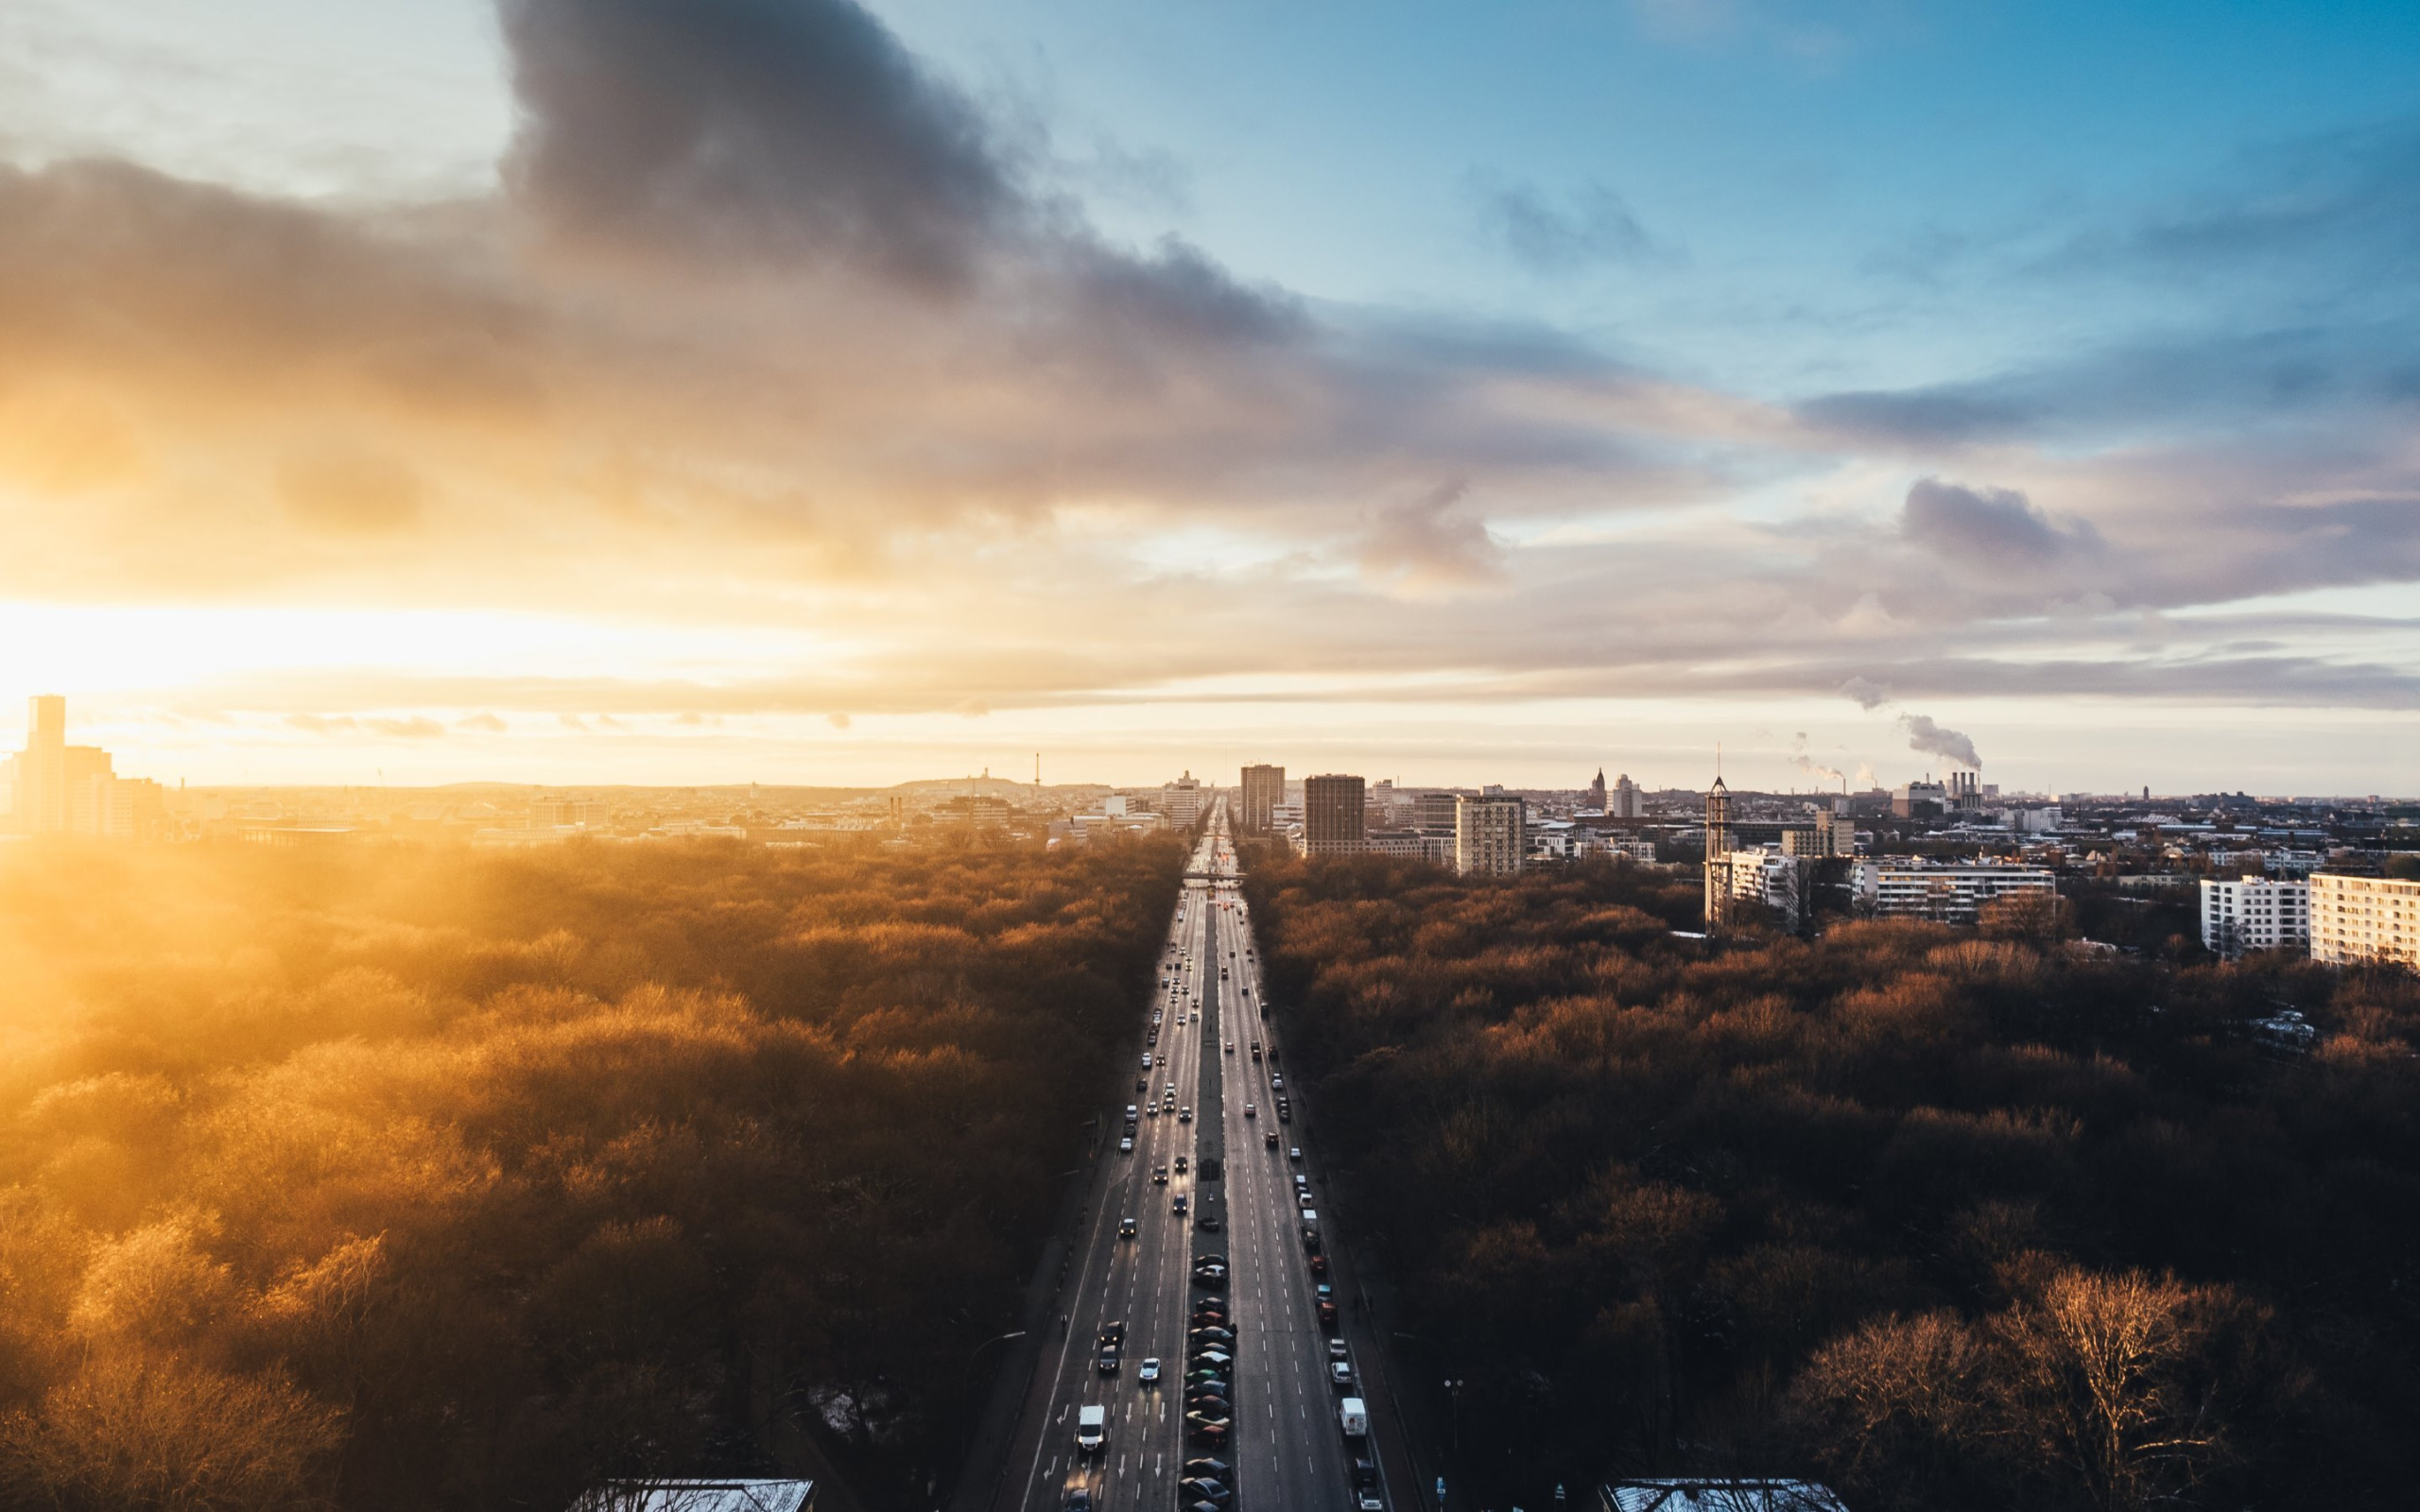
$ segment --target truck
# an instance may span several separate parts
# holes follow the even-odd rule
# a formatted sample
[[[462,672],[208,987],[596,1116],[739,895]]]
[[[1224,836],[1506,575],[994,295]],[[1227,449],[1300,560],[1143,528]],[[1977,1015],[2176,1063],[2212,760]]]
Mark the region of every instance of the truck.
[[[1101,1452],[1105,1444],[1107,1411],[1105,1405],[1085,1405],[1080,1407],[1076,1438],[1079,1452],[1089,1454]],[[1359,1406],[1358,1401],[1353,1401],[1347,1405]]]
[[[1345,1397],[1340,1402],[1340,1418],[1342,1434],[1348,1439],[1361,1439],[1367,1436],[1369,1429],[1366,1400],[1357,1397]]]

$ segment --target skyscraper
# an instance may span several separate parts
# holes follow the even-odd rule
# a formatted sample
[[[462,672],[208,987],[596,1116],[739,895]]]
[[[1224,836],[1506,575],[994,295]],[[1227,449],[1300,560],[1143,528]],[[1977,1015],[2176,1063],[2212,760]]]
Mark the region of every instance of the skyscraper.
[[[1605,812],[1612,817],[1634,819],[1642,816],[1643,810],[1641,790],[1635,782],[1625,773],[1619,776],[1609,795],[1609,806]]]
[[[37,834],[64,833],[68,827],[67,751],[65,746],[65,698],[61,696],[36,696],[30,699],[27,745],[18,760],[15,805],[16,828],[24,833]]]
[[[1525,801],[1517,797],[1494,796],[1478,798],[1461,797],[1457,802],[1455,858],[1456,870],[1463,874],[1506,874],[1521,869],[1527,850]]]
[[[1277,765],[1256,765],[1243,767],[1241,771],[1241,800],[1242,827],[1249,833],[1266,833],[1273,827],[1273,811],[1284,802],[1285,768]]]
[[[1305,779],[1304,853],[1308,856],[1357,854],[1364,850],[1364,779],[1354,775],[1321,775]]]

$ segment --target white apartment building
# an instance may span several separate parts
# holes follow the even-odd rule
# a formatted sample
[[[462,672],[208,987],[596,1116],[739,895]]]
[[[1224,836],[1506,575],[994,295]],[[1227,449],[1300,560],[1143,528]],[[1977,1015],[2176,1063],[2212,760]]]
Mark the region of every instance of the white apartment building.
[[[2391,962],[2420,971],[2420,882],[2380,877],[2315,872],[2309,876],[2309,941],[2312,959],[2329,964],[2345,965],[2366,962]]]
[[[2231,958],[2249,951],[2305,948],[2309,943],[2309,885],[2303,882],[2271,880],[2263,876],[2247,874],[2238,881],[2205,880],[2200,883],[2202,941],[2206,949]]]
[[[1209,810],[1216,798],[1215,791],[1203,787],[1187,770],[1178,781],[1165,784],[1161,791],[1161,810],[1170,827],[1186,828],[1196,824]]]
[[[1883,917],[1911,917],[1963,923],[1975,922],[1983,904],[2003,897],[2029,892],[2055,894],[2055,875],[2048,868],[1988,862],[1928,866],[1918,857],[1860,861],[1854,868],[1853,888],[1859,904]]]
[[[1801,860],[1774,850],[1745,850],[1729,851],[1722,859],[1731,898],[1761,902],[1780,912],[1789,929],[1795,930],[1801,919]]]
[[[1491,796],[1478,798],[1461,797],[1456,804],[1455,868],[1461,873],[1513,873],[1521,868],[1527,854],[1525,800],[1514,797]]]

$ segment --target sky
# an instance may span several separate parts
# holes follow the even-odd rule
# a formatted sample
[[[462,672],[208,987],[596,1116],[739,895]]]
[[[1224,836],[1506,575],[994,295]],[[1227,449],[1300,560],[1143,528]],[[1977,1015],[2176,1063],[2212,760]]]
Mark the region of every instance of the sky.
[[[123,773],[198,782],[876,782],[969,772],[1138,784],[1258,761],[1424,782],[1579,786],[1599,767],[1659,785],[1761,787],[1892,783],[1968,763],[2011,790],[2411,794],[2420,780],[2420,9],[2409,5],[1920,3],[1916,0],[1504,0],[1504,4],[867,0],[0,0],[0,699],[65,692],[75,737],[110,746]]]

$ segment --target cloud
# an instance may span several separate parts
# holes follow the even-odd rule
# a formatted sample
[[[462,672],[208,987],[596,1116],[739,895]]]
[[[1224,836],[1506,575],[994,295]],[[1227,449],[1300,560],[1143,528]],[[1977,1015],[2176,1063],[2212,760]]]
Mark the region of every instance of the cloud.
[[[1888,687],[1861,676],[1853,676],[1840,684],[1838,693],[1858,703],[1861,708],[1871,711],[1892,701],[1892,694]]]
[[[1504,580],[1503,550],[1479,519],[1455,512],[1469,491],[1467,483],[1458,479],[1436,487],[1418,499],[1384,509],[1355,553],[1359,567],[1371,578],[1416,594],[1466,591],[1495,586]]]
[[[1940,756],[1964,768],[1980,769],[1981,760],[1972,741],[1963,733],[1940,726],[1927,714],[1902,714],[1899,724],[1908,736],[1910,748],[1914,751]]]
[[[445,731],[444,727],[434,719],[424,716],[402,717],[369,717],[362,720],[363,728],[374,733],[393,738],[421,740],[443,738]]]
[[[351,731],[359,728],[359,722],[351,716],[329,717],[304,713],[287,714],[285,721],[289,727],[316,734],[328,735]]]
[[[1548,275],[1570,274],[1599,266],[1640,263],[1657,251],[1656,243],[1621,197],[1600,184],[1587,183],[1559,202],[1534,185],[1475,173],[1467,184],[1483,239],[1532,272]]]
[[[459,718],[457,722],[457,728],[491,733],[507,733],[510,728],[506,721],[492,713],[482,713]]]
[[[826,714],[827,723],[834,729],[844,730],[850,729],[853,721],[850,714],[844,712],[835,711]]]
[[[784,266],[798,260],[838,259],[932,290],[965,284],[994,240],[1019,230],[1029,210],[1018,178],[974,103],[924,68],[879,21],[849,0],[502,0],[501,14],[525,121],[505,169],[515,195],[562,233],[619,252],[638,248],[709,264]]]
[[[1901,531],[1905,538],[1921,548],[1949,558],[1997,569],[2042,566],[2068,556],[2095,552],[2102,543],[2089,524],[2055,524],[2020,491],[1998,489],[1975,489],[1927,477],[1910,486],[1902,507]]]

